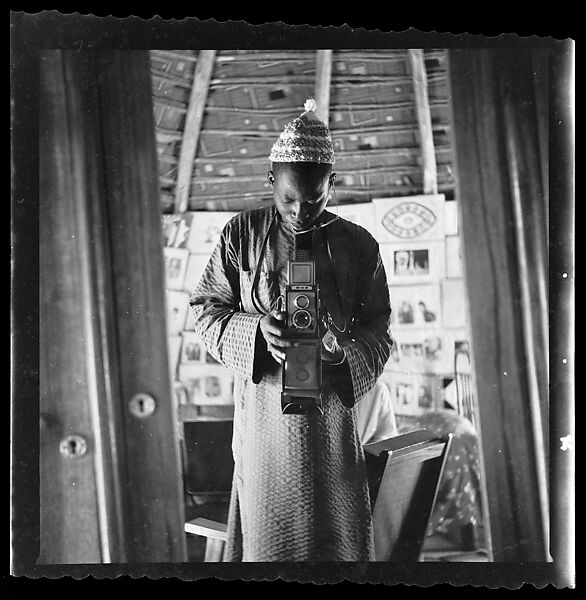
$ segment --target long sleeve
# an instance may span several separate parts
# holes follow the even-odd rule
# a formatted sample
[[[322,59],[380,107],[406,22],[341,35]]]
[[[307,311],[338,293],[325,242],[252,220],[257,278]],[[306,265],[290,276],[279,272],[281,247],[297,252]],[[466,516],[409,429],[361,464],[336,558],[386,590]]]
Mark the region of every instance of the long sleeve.
[[[255,365],[255,356],[259,347],[259,323],[263,315],[247,313],[240,310],[240,291],[238,251],[238,228],[236,220],[232,219],[225,227],[218,243],[190,300],[195,330],[202,339],[211,355],[222,364],[241,377],[258,382]]]
[[[346,360],[340,366],[327,366],[328,373],[343,404],[348,407],[352,406],[374,387],[389,359],[392,342],[389,332],[389,324],[391,311],[388,285],[377,241],[369,236],[360,252],[356,289],[357,293],[355,300],[353,314],[353,323],[349,334],[339,337],[339,342],[346,354]]]

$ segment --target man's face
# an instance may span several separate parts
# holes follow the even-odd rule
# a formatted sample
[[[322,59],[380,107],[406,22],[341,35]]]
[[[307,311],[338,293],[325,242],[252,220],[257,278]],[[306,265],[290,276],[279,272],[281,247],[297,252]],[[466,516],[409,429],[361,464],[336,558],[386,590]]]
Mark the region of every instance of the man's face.
[[[316,223],[326,206],[328,199],[330,184],[333,179],[333,174],[326,173],[309,165],[307,168],[298,168],[282,167],[269,172],[269,180],[273,186],[273,194],[276,207],[283,220],[292,226],[295,230],[302,231]]]

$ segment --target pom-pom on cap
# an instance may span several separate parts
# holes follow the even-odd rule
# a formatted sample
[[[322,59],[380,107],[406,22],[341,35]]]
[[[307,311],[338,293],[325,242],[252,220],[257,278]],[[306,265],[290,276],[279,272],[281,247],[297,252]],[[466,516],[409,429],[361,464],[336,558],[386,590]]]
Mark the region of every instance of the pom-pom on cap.
[[[317,104],[315,100],[311,98],[304,103],[305,112],[286,125],[279,138],[273,146],[269,158],[273,162],[309,162],[334,164],[335,160],[332,140],[329,128],[316,114]]]
[[[311,98],[306,100],[304,104],[304,108],[306,112],[310,112],[310,111],[315,113],[317,109],[317,104],[315,100],[316,99]]]

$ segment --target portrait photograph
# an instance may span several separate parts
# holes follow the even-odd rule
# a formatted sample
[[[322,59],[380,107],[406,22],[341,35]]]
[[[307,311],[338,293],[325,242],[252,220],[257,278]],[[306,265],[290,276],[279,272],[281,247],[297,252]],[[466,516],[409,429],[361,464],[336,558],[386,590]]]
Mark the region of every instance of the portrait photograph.
[[[402,330],[395,335],[395,341],[399,361],[389,361],[386,367],[392,370],[416,373],[452,374],[454,369],[454,342],[452,332],[445,329],[435,329],[428,330],[423,329],[419,330]]]
[[[380,249],[381,255],[390,285],[415,283],[436,282],[445,277],[445,249],[442,241],[428,241],[424,242],[399,244],[389,243],[381,244]]]
[[[183,290],[184,282],[187,266],[187,262],[189,257],[189,250],[185,248],[164,247],[166,283],[167,289],[174,290]]]
[[[181,356],[180,360],[181,364],[205,364],[206,360],[207,351],[203,341],[194,331],[182,331],[182,337]]]
[[[187,246],[190,252],[210,255],[216,246],[223,228],[226,224],[236,213],[232,212],[225,212],[203,211],[200,213],[194,211]]]
[[[190,404],[206,406],[217,405],[228,405],[233,404],[232,392],[233,384],[233,379],[231,375],[224,366],[220,365],[202,364],[180,364],[178,376],[180,380],[189,392]]]
[[[394,330],[399,330],[404,328],[433,327],[442,325],[442,310],[440,294],[440,288],[439,284],[403,285],[391,286],[391,291],[394,301],[394,305],[391,324]]]
[[[167,290],[166,295],[166,319],[168,330],[170,335],[180,335],[183,331],[189,327],[189,301],[190,297],[189,293],[175,290]]]
[[[387,373],[384,377],[385,382],[389,385],[394,410],[397,415],[408,416],[418,416],[438,405],[441,397],[441,391],[436,377],[426,374],[404,373]]]
[[[209,259],[209,255],[205,254],[190,254],[187,260],[187,266],[183,285],[183,289],[191,293],[192,293],[199,282],[202,276]]]
[[[162,216],[162,224],[164,243],[164,247],[181,248],[187,248],[191,224],[193,216],[190,212],[182,215],[175,214]]]

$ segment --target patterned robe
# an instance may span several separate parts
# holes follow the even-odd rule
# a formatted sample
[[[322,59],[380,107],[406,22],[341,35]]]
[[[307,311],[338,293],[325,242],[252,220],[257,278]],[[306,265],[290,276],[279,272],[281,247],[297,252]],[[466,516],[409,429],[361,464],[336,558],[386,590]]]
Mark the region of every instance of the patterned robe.
[[[390,304],[387,282],[377,243],[366,230],[342,218],[314,233],[314,256],[321,256],[316,277],[327,263],[334,286],[323,286],[322,299],[332,317],[339,343],[346,351],[347,360],[341,365],[323,365],[322,395],[324,415],[315,410],[305,415],[283,415],[281,411],[281,367],[269,354],[258,324],[264,313],[274,310],[287,282],[287,261],[293,258],[295,236],[273,207],[239,213],[226,226],[191,300],[195,327],[213,357],[235,373],[233,451],[235,466],[228,523],[228,538],[224,561],[373,561],[372,527],[364,457],[357,431],[354,404],[374,386],[390,354],[391,340],[389,334]],[[326,234],[331,249],[329,262],[324,263]],[[251,295],[256,270],[260,270],[253,303]],[[265,251],[259,261],[267,231]],[[325,210],[324,219],[335,216]]]

